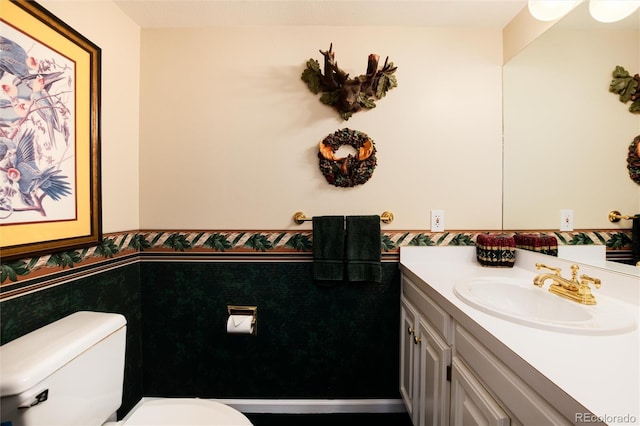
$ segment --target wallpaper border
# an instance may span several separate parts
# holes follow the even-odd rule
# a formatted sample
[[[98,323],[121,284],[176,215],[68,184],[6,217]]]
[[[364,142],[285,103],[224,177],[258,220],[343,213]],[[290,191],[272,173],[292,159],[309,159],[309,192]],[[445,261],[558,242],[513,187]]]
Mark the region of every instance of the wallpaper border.
[[[101,243],[97,246],[7,262],[0,262],[0,301],[59,284],[88,275],[119,267],[139,260],[152,261],[285,261],[312,261],[312,230],[256,231],[245,230],[241,231],[143,230],[131,231],[105,234]],[[625,259],[630,256],[631,240],[631,230],[587,230],[567,232],[545,231],[451,231],[440,233],[425,231],[385,231],[381,235],[381,251],[383,261],[391,262],[399,260],[399,249],[403,246],[425,246],[474,245],[478,233],[507,234],[540,232],[556,236],[559,245],[606,245],[607,258]]]

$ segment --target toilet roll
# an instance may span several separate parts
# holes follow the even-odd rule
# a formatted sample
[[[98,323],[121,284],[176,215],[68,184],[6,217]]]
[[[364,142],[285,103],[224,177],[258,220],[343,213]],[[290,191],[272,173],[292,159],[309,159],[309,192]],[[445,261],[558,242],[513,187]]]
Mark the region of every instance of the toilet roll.
[[[254,325],[252,324],[253,316],[251,315],[230,315],[227,322],[227,333],[244,334],[252,334]]]

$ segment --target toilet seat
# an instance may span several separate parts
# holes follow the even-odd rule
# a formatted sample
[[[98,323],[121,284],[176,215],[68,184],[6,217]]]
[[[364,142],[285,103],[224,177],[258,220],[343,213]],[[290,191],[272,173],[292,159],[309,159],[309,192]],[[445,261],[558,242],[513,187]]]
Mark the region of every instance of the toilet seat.
[[[121,425],[126,426],[175,426],[198,425],[223,426],[253,425],[242,413],[231,407],[214,401],[191,398],[163,398],[146,401],[139,405],[131,415]]]

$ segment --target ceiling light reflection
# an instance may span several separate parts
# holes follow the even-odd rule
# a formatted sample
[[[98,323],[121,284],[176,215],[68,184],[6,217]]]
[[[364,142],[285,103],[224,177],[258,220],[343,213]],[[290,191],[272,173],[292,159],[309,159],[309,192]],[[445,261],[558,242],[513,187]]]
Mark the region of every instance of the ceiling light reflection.
[[[537,19],[543,21],[551,21],[559,19],[569,12],[580,0],[528,0],[528,7],[532,16]]]
[[[619,21],[627,17],[637,10],[640,5],[640,1],[630,0],[590,0],[589,9],[591,16],[599,22],[608,23]]]

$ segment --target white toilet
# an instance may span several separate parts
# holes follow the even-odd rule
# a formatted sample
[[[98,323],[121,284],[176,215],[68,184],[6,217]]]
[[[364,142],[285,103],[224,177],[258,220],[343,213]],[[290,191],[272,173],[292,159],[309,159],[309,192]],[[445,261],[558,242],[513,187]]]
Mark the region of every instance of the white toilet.
[[[122,315],[96,312],[77,312],[8,343],[0,347],[0,406],[1,424],[9,426],[32,426],[36,425],[85,426],[118,425],[127,426],[194,425],[229,426],[252,425],[243,414],[231,407],[214,401],[191,398],[171,398],[153,399],[140,403],[119,423],[107,423],[121,405],[123,387],[126,333],[126,320]]]

